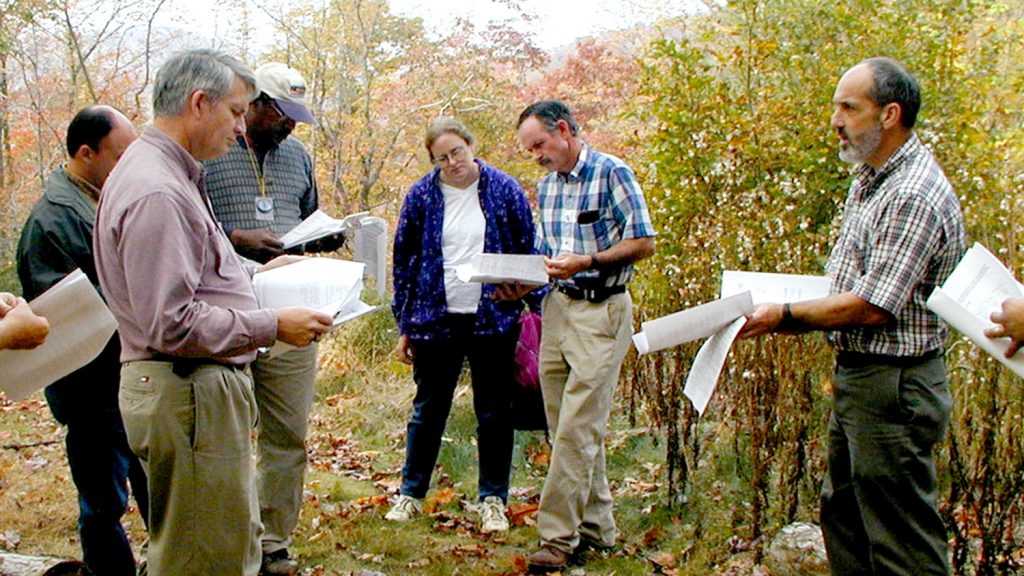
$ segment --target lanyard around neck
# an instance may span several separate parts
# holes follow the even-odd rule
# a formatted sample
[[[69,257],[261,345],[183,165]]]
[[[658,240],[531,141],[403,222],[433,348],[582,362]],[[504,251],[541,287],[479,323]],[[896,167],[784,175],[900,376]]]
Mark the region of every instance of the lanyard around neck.
[[[250,143],[248,134],[246,134],[244,138],[245,146],[251,166],[258,184],[258,189],[261,197],[267,197],[265,179],[259,166],[254,152]]]

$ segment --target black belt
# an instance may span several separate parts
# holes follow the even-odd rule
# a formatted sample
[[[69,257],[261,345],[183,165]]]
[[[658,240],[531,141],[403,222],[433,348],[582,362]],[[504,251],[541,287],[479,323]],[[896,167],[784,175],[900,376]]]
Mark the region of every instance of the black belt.
[[[151,361],[167,362],[172,365],[172,372],[181,379],[189,376],[199,368],[205,365],[212,365],[235,369],[244,370],[247,365],[238,365],[218,362],[204,358],[198,358],[180,357],[163,354],[158,354],[150,359]]]
[[[926,361],[943,357],[943,348],[938,348],[917,356],[896,356],[864,353],[849,351],[838,351],[837,356],[837,364],[845,368],[858,368],[873,365],[884,365],[902,368],[906,368],[918,365]]]
[[[625,293],[626,289],[626,285],[620,285],[609,287],[587,288],[580,288],[572,286],[557,284],[557,290],[574,300],[585,300],[592,303],[599,303],[606,300],[613,295]]]

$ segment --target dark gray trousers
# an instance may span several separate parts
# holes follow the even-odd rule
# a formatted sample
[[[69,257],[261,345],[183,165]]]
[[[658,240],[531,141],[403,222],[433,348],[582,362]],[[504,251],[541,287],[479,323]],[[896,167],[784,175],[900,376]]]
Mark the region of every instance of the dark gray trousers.
[[[942,355],[918,362],[872,363],[873,357],[850,358],[841,354],[834,379],[834,405],[829,424],[828,471],[821,494],[821,520],[832,574],[836,576],[945,576],[948,572],[946,529],[937,510],[937,486],[933,446],[944,437],[950,417],[952,403]]]

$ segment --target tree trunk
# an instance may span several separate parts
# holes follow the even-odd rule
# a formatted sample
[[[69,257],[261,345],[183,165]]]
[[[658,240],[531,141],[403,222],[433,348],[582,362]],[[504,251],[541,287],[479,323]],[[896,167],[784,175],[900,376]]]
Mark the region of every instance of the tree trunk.
[[[91,574],[80,561],[61,558],[30,556],[4,552],[0,552],[0,576],[85,576]]]

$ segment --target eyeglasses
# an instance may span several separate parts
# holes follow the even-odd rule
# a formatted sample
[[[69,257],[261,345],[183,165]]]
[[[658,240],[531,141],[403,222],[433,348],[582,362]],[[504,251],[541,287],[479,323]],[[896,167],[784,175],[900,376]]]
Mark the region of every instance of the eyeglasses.
[[[451,163],[461,161],[466,158],[467,151],[467,147],[463,145],[459,145],[447,153],[439,156],[432,159],[432,163],[436,166],[450,165]]]

